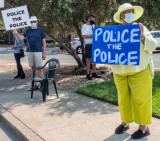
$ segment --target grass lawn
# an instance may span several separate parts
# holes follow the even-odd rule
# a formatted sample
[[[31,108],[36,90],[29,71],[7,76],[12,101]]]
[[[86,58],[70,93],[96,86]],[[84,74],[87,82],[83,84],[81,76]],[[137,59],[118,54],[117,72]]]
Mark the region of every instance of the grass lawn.
[[[112,80],[110,81],[109,81],[93,84],[83,87],[77,89],[77,92],[81,94],[85,95],[98,99],[108,102],[113,104],[118,105],[118,100],[116,87],[113,80]],[[160,118],[160,72],[155,72],[155,77],[153,81],[153,98],[152,107],[153,113],[152,113],[154,117],[156,117]]]

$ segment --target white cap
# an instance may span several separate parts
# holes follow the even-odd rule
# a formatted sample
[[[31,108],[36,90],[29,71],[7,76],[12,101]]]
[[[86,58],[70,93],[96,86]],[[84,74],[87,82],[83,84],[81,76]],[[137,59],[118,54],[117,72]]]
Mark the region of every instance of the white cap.
[[[31,16],[30,19],[30,21],[38,21],[37,17],[35,16]]]

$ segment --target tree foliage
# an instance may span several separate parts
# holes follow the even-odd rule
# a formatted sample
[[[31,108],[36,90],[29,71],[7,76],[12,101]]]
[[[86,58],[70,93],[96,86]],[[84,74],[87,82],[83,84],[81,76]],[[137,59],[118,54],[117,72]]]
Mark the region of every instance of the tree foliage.
[[[70,42],[66,37],[66,35],[71,33],[74,31],[76,31],[81,40],[83,53],[82,52],[82,57],[84,60],[84,54],[83,39],[81,33],[81,28],[82,24],[86,22],[86,19],[87,15],[91,14],[95,14],[97,18],[97,24],[99,24],[103,21],[107,19],[109,17],[111,17],[111,11],[115,8],[115,4],[113,0],[98,0],[100,1],[92,0],[83,0],[79,1],[75,0],[37,0],[26,0],[25,3],[28,7],[28,8],[30,15],[35,15],[40,19],[40,23],[39,25],[44,28],[46,33],[59,43],[70,55],[72,55],[77,62],[79,67],[84,67],[84,64],[80,58],[71,46]],[[18,0],[6,0],[8,7],[12,7],[24,5],[24,1]],[[56,37],[57,33],[60,37],[60,39]]]
[[[45,29],[45,32],[55,40],[76,60],[79,67],[84,67],[84,64],[80,58],[71,46],[70,42],[67,38],[66,35],[71,34],[76,31],[77,34],[80,38],[82,45],[83,52],[82,57],[84,60],[84,52],[83,39],[81,33],[81,27],[86,21],[87,14],[88,15],[93,13],[96,17],[96,25],[114,25],[113,16],[116,11],[117,11],[119,6],[124,3],[130,3],[133,5],[138,5],[143,7],[144,9],[144,15],[140,18],[138,22],[141,22],[151,30],[159,29],[160,26],[159,17],[160,1],[146,0],[129,0],[131,1],[125,0],[79,0],[81,1],[75,0],[20,0],[5,0],[6,4],[5,9],[14,7],[18,6],[27,5],[30,15],[36,15],[40,20],[39,25]],[[55,35],[59,35],[58,37]]]
[[[143,16],[137,21],[145,25],[148,29],[152,30],[156,30],[160,29],[160,20],[159,16],[160,2],[159,0],[129,0],[131,1],[125,0],[117,0],[118,6],[124,3],[131,3],[131,4],[136,6],[140,6],[144,8],[144,12]]]

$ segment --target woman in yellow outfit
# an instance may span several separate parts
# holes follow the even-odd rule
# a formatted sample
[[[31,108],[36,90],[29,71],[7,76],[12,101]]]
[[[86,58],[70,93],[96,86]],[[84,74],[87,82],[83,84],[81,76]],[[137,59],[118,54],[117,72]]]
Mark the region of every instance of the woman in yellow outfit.
[[[129,123],[134,122],[135,122],[139,125],[139,129],[131,135],[131,138],[135,139],[139,139],[144,137],[150,134],[150,133],[149,129],[147,125],[151,124],[152,114],[152,81],[154,73],[153,66],[152,55],[152,51],[156,48],[158,43],[157,42],[152,36],[146,27],[141,24],[139,24],[140,26],[141,32],[141,36],[140,59],[140,65],[138,66],[113,65],[112,64],[112,69],[114,76],[114,78],[118,93],[118,101],[121,117],[122,123],[116,128],[115,133],[117,134],[121,134],[125,131],[129,129]],[[126,4],[121,5],[118,10],[114,15],[114,20],[119,23],[123,25],[127,25],[132,24],[143,15],[143,8],[139,6],[133,6],[128,3],[124,3]]]

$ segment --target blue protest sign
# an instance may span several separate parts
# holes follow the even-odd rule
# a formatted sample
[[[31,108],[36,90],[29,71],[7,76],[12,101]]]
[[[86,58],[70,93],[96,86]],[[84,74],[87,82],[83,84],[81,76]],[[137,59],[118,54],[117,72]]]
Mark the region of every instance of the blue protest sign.
[[[140,51],[141,37],[141,33],[140,29],[139,24],[135,24],[131,25],[125,25],[109,26],[95,27],[94,29],[93,36],[92,55],[92,63],[103,64],[107,64],[126,65],[139,65],[140,59]]]

